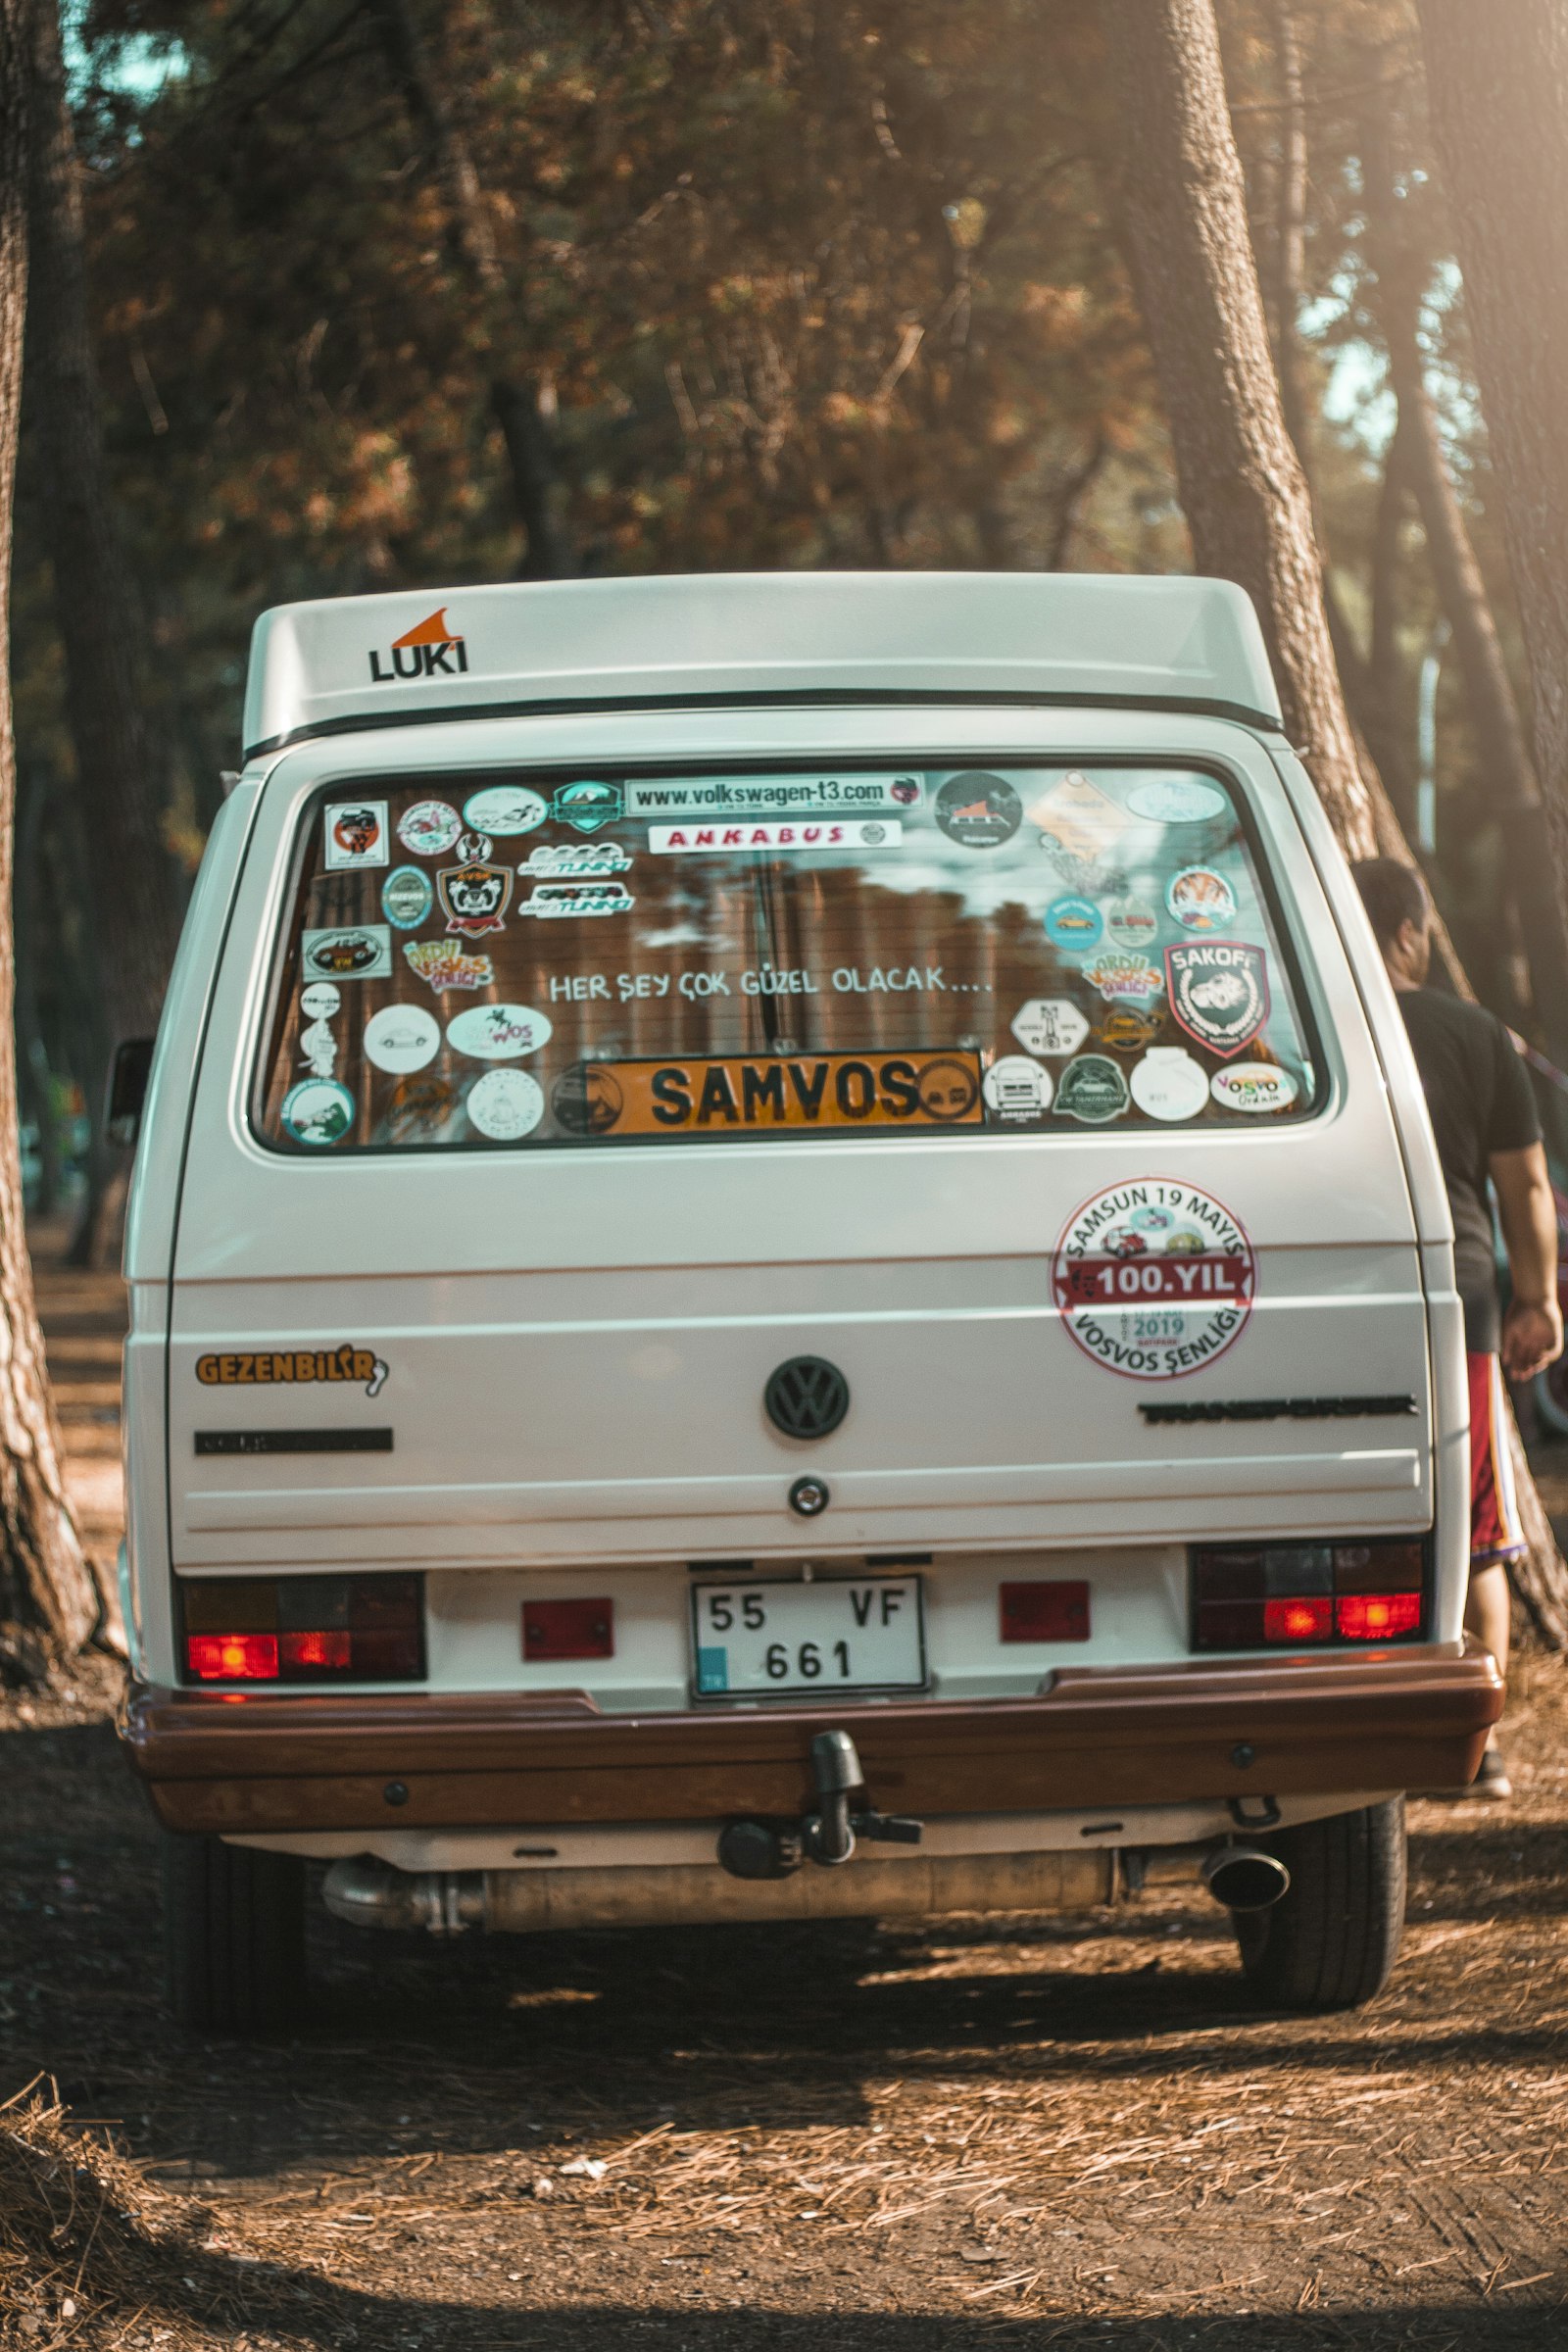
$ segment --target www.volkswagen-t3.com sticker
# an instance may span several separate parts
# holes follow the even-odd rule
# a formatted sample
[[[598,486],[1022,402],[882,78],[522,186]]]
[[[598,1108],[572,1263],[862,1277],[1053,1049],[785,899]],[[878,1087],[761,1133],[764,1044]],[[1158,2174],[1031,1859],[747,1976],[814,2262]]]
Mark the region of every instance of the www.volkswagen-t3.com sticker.
[[[388,1376],[389,1367],[373,1350],[346,1343],[334,1349],[300,1349],[241,1351],[201,1354],[195,1366],[197,1380],[204,1386],[343,1383],[364,1384],[368,1395],[376,1396]]]
[[[1176,1021],[1192,1038],[1222,1059],[1239,1054],[1259,1034],[1269,1015],[1270,1004],[1265,952],[1257,946],[1218,940],[1187,943],[1164,950],[1169,1005]]]
[[[1250,1316],[1256,1289],[1256,1258],[1250,1240],[1234,1216],[1211,1195],[1191,1185],[1149,1179],[1106,1188],[1080,1204],[1063,1228],[1053,1258],[1053,1296],[1068,1335],[1085,1353],[1113,1372],[1146,1381],[1182,1377],[1211,1362],[1235,1343]]]

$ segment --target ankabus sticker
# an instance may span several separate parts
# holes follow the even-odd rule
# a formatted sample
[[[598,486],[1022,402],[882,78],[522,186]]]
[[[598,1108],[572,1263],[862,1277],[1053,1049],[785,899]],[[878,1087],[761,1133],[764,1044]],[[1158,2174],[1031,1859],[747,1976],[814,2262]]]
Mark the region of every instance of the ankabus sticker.
[[[1194,1186],[1151,1179],[1106,1188],[1080,1204],[1063,1228],[1053,1258],[1053,1295],[1065,1330],[1082,1351],[1108,1369],[1132,1379],[1164,1380],[1186,1376],[1213,1361],[1235,1343],[1250,1316],[1256,1290],[1256,1252],[1239,1221],[1211,1195]]]
[[[214,1353],[200,1355],[195,1366],[197,1380],[204,1386],[337,1383],[363,1384],[368,1396],[376,1396],[388,1376],[389,1366],[371,1350],[346,1343],[334,1350],[302,1349]]]

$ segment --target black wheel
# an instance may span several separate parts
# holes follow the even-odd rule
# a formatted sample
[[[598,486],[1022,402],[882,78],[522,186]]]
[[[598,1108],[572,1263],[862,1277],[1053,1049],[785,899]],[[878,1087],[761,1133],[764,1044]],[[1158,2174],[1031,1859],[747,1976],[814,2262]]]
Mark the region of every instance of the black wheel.
[[[227,1845],[214,1837],[165,1837],[163,1878],[168,1999],[176,2021],[190,2029],[243,2035],[272,2034],[293,2025],[303,2010],[305,1983],[305,1863],[300,1857]]]
[[[1370,1807],[1285,1829],[1264,1841],[1292,1873],[1289,1892],[1267,1911],[1237,1915],[1235,1924],[1244,1971],[1252,1987],[1270,2005],[1307,2012],[1352,2008],[1373,1998],[1387,1983],[1397,1954],[1404,1918],[1406,1887],[1406,1845],[1402,1796]]]

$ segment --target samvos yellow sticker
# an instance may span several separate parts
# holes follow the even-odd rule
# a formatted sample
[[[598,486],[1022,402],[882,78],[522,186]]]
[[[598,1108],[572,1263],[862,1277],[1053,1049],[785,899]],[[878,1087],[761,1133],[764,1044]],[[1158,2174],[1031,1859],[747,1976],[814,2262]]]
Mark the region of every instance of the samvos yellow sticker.
[[[936,1053],[797,1055],[745,1058],[681,1057],[651,1061],[594,1063],[585,1075],[598,1110],[593,1133],[666,1136],[811,1129],[952,1126],[983,1123],[979,1055],[967,1051]]]

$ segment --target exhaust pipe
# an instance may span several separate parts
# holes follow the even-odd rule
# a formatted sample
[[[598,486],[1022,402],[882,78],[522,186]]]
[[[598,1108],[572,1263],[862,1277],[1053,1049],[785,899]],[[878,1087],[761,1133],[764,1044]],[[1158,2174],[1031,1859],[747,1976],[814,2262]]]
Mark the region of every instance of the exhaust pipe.
[[[1235,1914],[1252,1914],[1266,1911],[1279,1901],[1289,1889],[1292,1877],[1286,1865],[1268,1850],[1255,1845],[1235,1844],[1213,1849],[1202,1862],[1199,1874],[1201,1883],[1220,1904]]]

